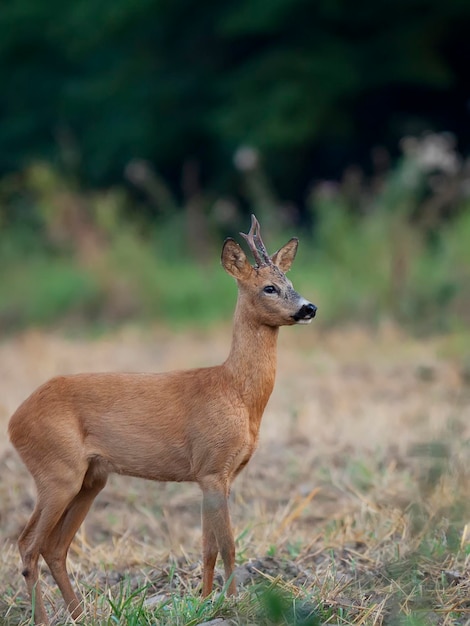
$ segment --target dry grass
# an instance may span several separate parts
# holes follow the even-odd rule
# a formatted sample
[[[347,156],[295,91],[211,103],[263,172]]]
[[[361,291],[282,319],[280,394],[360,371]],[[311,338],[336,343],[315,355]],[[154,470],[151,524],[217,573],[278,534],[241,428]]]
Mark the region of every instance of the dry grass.
[[[231,508],[238,541],[239,576],[242,592],[238,600],[203,603],[196,597],[201,579],[199,493],[195,485],[156,484],[115,476],[97,500],[70,552],[70,572],[87,598],[89,611],[86,623],[195,624],[215,615],[225,615],[235,624],[460,624],[470,624],[470,389],[467,356],[470,343],[464,336],[416,342],[390,326],[373,333],[355,329],[323,333],[316,327],[285,329],[280,334],[278,382],[263,422],[259,451],[234,485]],[[114,370],[165,370],[220,362],[226,356],[231,330],[220,328],[210,331],[172,333],[160,329],[144,333],[130,329],[93,341],[68,339],[58,335],[28,332],[0,344],[0,543],[3,557],[0,567],[0,616],[5,624],[27,624],[30,614],[14,541],[31,512],[34,499],[33,483],[6,440],[6,424],[15,407],[41,382],[59,372]],[[44,568],[47,596],[62,623],[66,621],[58,592]],[[280,590],[273,605],[265,586]]]

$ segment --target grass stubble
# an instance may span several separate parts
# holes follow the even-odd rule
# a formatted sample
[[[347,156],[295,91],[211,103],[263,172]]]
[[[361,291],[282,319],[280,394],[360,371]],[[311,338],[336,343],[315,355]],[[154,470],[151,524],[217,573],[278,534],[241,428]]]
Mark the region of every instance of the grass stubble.
[[[86,602],[86,624],[195,625],[220,617],[235,625],[258,624],[470,625],[470,389],[464,349],[458,336],[415,341],[388,325],[374,332],[357,329],[281,333],[277,384],[263,421],[259,450],[233,487],[231,509],[237,541],[239,593],[236,599],[223,598],[221,573],[215,578],[219,588],[209,600],[200,598],[201,577],[199,492],[195,484],[159,484],[113,476],[93,507],[70,550],[69,571]],[[159,329],[143,333],[131,327],[92,341],[30,330],[0,344],[0,535],[0,624],[24,626],[31,623],[29,606],[15,542],[33,507],[35,489],[27,472],[6,440],[6,424],[15,407],[41,382],[59,372],[114,370],[166,370],[221,362],[228,348],[228,328],[173,333]],[[61,597],[45,566],[41,574],[47,603],[60,624],[73,623],[64,611]]]

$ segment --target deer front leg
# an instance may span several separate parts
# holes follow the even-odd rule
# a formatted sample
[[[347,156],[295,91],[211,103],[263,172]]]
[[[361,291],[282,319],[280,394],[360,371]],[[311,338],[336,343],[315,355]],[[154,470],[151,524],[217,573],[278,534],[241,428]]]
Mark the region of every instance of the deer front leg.
[[[236,594],[236,583],[233,576],[235,563],[235,546],[228,508],[228,486],[213,477],[200,483],[203,491],[202,517],[203,535],[203,596],[209,595],[212,590],[214,568],[218,552],[220,552],[224,565],[226,583],[230,580],[228,587],[228,593],[232,595]]]
[[[218,554],[217,540],[213,531],[207,505],[206,499],[204,497],[202,512],[202,540],[203,562],[203,585],[202,594],[204,598],[211,593],[213,585],[214,569]]]

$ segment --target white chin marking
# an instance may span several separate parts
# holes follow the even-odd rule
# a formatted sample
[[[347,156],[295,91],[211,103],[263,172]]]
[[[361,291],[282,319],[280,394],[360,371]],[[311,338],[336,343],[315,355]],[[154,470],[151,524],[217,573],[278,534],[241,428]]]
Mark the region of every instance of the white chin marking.
[[[308,318],[310,319],[301,319],[297,321],[297,324],[309,324],[311,323],[313,318]]]

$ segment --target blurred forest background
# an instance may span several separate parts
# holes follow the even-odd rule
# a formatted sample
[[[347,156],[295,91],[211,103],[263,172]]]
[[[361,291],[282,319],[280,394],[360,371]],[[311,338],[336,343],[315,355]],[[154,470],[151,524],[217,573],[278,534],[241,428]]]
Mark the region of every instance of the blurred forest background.
[[[420,334],[462,329],[470,320],[470,24],[470,4],[465,0],[360,0],[353,4],[339,0],[208,1],[179,0],[104,1],[9,0],[0,13],[0,334],[30,325],[105,326],[129,320],[206,323],[230,317],[236,292],[217,262],[223,237],[248,229],[250,212],[257,213],[270,251],[294,233],[301,238],[301,251],[292,275],[300,291],[318,304],[320,324],[356,321],[375,324],[390,318]]]

